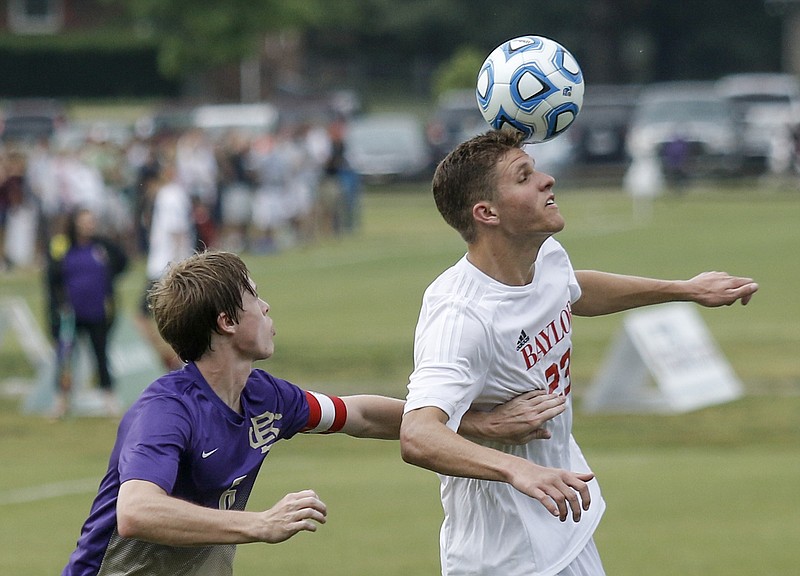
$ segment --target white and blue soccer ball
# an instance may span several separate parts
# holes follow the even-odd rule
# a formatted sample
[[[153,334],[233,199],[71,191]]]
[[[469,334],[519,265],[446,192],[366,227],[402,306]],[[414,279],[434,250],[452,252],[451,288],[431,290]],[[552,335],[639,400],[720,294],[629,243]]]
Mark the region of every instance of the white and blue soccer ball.
[[[515,129],[523,132],[527,142],[533,143],[547,141],[561,134],[573,123],[580,111],[583,102],[584,80],[580,66],[570,52],[554,40],[539,36],[523,36],[506,41],[491,52],[482,65],[477,80],[476,96],[481,113],[493,129]]]

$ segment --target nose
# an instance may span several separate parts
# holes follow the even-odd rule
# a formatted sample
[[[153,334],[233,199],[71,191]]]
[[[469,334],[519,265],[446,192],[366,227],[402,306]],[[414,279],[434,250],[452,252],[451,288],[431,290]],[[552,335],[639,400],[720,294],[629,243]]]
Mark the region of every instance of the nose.
[[[544,172],[536,172],[540,177],[540,185],[542,190],[546,190],[552,188],[555,184],[555,178],[549,174]]]

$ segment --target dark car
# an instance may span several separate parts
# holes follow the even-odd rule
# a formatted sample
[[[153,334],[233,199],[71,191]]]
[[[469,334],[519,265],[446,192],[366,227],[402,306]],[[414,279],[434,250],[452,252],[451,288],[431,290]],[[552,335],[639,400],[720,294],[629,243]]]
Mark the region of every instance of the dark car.
[[[580,113],[566,135],[574,144],[576,162],[588,164],[625,164],[629,160],[625,144],[629,127],[638,96],[641,89],[638,85],[595,85],[587,84]]]
[[[427,124],[427,136],[434,161],[438,162],[460,143],[480,133],[487,131],[490,127],[483,117],[478,106],[474,90],[453,90],[445,93],[439,98],[437,107]]]
[[[2,119],[0,126],[0,139],[6,143],[31,144],[43,140],[50,140],[64,122],[66,117],[64,108],[60,102],[50,99],[34,99],[30,100],[19,100],[8,102],[3,106]]]

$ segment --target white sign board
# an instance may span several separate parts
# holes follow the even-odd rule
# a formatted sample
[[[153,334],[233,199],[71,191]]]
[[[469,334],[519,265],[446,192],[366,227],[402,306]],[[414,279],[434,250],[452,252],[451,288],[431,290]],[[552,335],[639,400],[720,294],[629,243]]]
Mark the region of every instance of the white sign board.
[[[586,412],[684,412],[733,400],[743,395],[743,386],[719,350],[693,304],[673,303],[632,311],[626,314],[622,331],[615,342],[607,359],[585,396],[582,407]]]
[[[34,367],[54,362],[54,352],[51,344],[39,327],[37,320],[24,299],[20,297],[4,297],[0,302],[0,345],[9,332],[12,332],[17,338],[23,353]]]

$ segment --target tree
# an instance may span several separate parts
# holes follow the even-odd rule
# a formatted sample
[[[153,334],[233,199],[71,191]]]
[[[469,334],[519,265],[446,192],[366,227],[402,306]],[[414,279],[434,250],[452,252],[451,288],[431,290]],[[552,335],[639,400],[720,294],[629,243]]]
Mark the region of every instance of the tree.
[[[780,65],[780,20],[766,11],[763,0],[703,0],[687,11],[685,3],[663,0],[573,0],[567,3],[538,0],[506,0],[498,5],[477,0],[219,0],[104,0],[126,7],[139,28],[152,35],[158,46],[160,71],[171,78],[182,77],[220,65],[265,56],[265,37],[279,38],[290,30],[315,68],[313,75],[302,69],[295,71],[319,84],[327,66],[338,73],[326,76],[345,83],[385,83],[389,80],[409,91],[426,89],[439,65],[450,60],[458,50],[469,47],[484,55],[504,40],[526,34],[548,35],[568,47],[580,62],[588,81],[595,83],[646,82],[679,78],[713,78],[732,71],[777,69]]]
[[[222,64],[236,62],[260,54],[262,42],[266,34],[287,29],[308,27],[316,24],[326,11],[324,0],[227,0],[223,2],[211,0],[105,0],[110,3],[124,6],[136,27],[155,38],[158,44],[158,63],[160,71],[168,77],[178,78]]]
[[[433,79],[434,89],[434,95],[439,96],[449,90],[464,89],[474,89],[478,71],[486,57],[484,53],[472,47],[462,47],[449,60],[440,65],[437,69]]]

